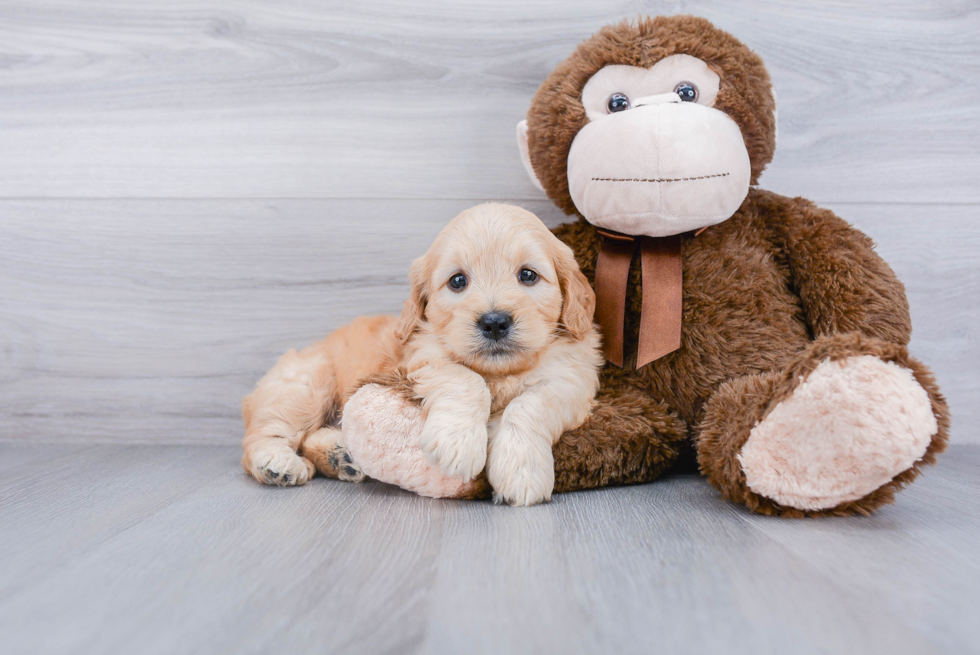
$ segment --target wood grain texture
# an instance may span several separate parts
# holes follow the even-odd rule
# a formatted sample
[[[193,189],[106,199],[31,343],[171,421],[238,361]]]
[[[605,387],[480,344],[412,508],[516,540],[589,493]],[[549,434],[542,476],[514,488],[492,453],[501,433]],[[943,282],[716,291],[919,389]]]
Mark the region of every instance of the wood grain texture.
[[[513,133],[540,81],[583,39],[605,24],[641,14],[690,13],[706,16],[760,52],[772,72],[780,103],[780,145],[763,185],[776,191],[824,202],[980,202],[980,114],[980,13],[972,0],[946,2],[806,3],[784,0],[735,6],[725,2],[598,0],[448,3],[437,0],[309,3],[296,0],[244,3],[227,0],[116,1],[9,0],[0,9],[0,197],[92,197],[541,198],[522,174]]]
[[[4,234],[0,263],[0,438],[182,443],[235,443],[240,437],[239,402],[260,376],[289,348],[305,346],[358,315],[398,311],[407,293],[407,269],[447,221],[473,202],[460,200],[426,201],[368,200],[160,201],[0,201],[0,233]],[[980,249],[980,224],[969,206],[830,205],[880,242],[879,249],[907,285],[915,326],[912,351],[933,368],[953,407],[953,441],[976,443],[980,438],[972,428],[980,419],[975,399],[980,388],[976,298],[980,296],[980,274],[973,254]],[[522,202],[553,225],[563,218],[548,202]]]
[[[89,446],[0,443],[0,461],[46,457],[45,476],[0,471],[0,628],[6,652],[248,653],[295,652],[366,653],[777,653],[980,653],[980,632],[973,616],[980,600],[980,570],[972,553],[980,531],[980,511],[973,500],[980,491],[980,447],[961,446],[875,517],[789,521],[755,516],[725,502],[698,476],[672,477],[650,485],[559,495],[548,505],[527,509],[421,498],[379,483],[353,484],[319,478],[303,488],[283,489],[259,486],[238,468],[235,447],[151,446]]]

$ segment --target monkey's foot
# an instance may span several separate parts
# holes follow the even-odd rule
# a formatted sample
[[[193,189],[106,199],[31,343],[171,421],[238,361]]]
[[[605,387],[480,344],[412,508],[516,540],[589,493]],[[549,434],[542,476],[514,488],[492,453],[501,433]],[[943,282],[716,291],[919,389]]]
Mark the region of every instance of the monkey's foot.
[[[866,496],[911,467],[924,456],[932,438],[939,430],[928,394],[909,369],[871,355],[862,355],[836,360],[825,359],[762,419],[752,429],[738,456],[748,488],[783,505],[803,510],[823,510]]]

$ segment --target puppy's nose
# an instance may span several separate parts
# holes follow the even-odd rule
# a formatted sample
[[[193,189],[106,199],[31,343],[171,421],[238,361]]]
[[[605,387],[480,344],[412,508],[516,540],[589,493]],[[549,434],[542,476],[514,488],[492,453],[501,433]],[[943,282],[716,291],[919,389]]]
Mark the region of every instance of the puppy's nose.
[[[479,317],[477,322],[485,337],[496,341],[504,337],[507,333],[512,323],[512,318],[510,314],[502,312],[489,312]]]

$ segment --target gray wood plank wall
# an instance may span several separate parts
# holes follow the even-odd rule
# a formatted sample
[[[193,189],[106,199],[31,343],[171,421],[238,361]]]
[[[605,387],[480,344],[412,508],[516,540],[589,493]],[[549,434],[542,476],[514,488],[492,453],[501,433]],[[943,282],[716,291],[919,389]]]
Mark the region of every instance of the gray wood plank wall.
[[[407,266],[448,219],[467,206],[490,199],[520,203],[555,225],[562,217],[525,178],[514,143],[514,130],[540,80],[581,40],[606,23],[642,14],[691,13],[706,16],[756,49],[766,59],[779,95],[779,149],[761,185],[787,195],[803,195],[829,207],[870,234],[908,287],[915,327],[912,351],[933,367],[953,406],[953,441],[978,443],[980,372],[980,265],[980,10],[975,2],[759,3],[585,1],[537,2],[307,2],[7,0],[0,5],[0,439],[229,444],[239,439],[238,401],[282,350],[306,344],[358,314],[396,311],[405,294]]]

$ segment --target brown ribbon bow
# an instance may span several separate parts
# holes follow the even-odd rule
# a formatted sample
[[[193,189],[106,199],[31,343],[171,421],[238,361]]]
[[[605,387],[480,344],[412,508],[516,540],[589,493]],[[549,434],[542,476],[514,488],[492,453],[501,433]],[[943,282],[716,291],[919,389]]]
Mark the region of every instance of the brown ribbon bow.
[[[642,300],[636,369],[680,348],[681,339],[682,293],[681,235],[662,237],[636,237],[600,229],[603,241],[596,265],[595,287],[597,299],[595,317],[602,331],[606,359],[622,368],[624,359],[624,323],[628,278],[631,261],[638,245],[641,253]]]

